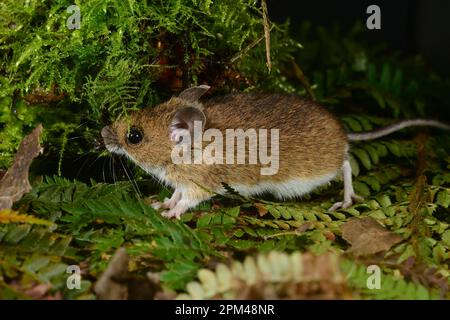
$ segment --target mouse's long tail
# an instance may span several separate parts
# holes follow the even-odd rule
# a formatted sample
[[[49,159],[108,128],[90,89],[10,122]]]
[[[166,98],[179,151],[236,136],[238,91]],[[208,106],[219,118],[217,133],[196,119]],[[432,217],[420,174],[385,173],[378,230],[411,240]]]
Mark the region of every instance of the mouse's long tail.
[[[408,120],[404,120],[372,131],[360,133],[351,133],[347,134],[348,140],[351,141],[362,141],[376,139],[385,136],[402,129],[407,127],[420,126],[428,126],[435,127],[447,130],[450,130],[450,125],[434,120],[426,119],[410,119]]]

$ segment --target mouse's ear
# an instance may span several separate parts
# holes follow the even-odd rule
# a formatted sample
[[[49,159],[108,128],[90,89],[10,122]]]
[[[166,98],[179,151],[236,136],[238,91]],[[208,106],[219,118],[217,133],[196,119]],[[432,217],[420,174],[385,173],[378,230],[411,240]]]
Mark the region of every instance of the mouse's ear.
[[[210,86],[206,85],[199,85],[201,86],[197,86],[189,88],[181,92],[178,97],[187,101],[192,102],[197,102],[201,96],[207,92],[210,88]]]
[[[202,130],[205,126],[206,122],[206,117],[204,113],[200,109],[193,107],[186,107],[177,111],[174,116],[171,123],[170,128],[170,137],[171,141],[177,143],[181,141],[182,136],[189,134],[193,136],[195,125]]]

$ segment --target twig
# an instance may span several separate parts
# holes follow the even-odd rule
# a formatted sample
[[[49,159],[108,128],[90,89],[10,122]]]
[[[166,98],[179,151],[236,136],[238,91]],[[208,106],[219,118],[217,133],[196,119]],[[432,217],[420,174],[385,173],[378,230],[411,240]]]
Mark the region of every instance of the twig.
[[[265,38],[266,52],[266,54],[267,66],[270,73],[272,67],[270,51],[270,26],[268,12],[266,0],[262,0],[261,5],[262,5],[263,17],[264,34]]]
[[[300,81],[308,93],[310,97],[313,101],[316,101],[316,98],[314,93],[308,80],[305,76],[303,72],[296,62],[293,60],[292,59],[292,64],[295,75]]]
[[[309,222],[306,222],[295,230],[283,232],[265,236],[263,237],[265,241],[266,240],[277,237],[280,237],[290,235],[295,235],[299,236],[312,227],[313,227],[313,223]]]
[[[232,64],[243,56],[250,50],[261,42],[265,37],[265,35],[263,35],[257,39],[250,44],[242,50],[240,51],[230,59],[230,63]],[[273,24],[269,31],[273,29],[274,25]]]
[[[409,208],[412,213],[416,216],[419,210],[423,207],[425,200],[424,198],[426,189],[426,183],[427,181],[425,176],[423,173],[426,168],[426,145],[427,135],[422,132],[417,135],[416,139],[416,144],[418,153],[417,158],[417,166],[416,179],[414,191],[411,197]]]
[[[411,223],[411,231],[412,245],[418,259],[422,259],[421,251],[419,247],[419,238],[426,236],[422,227],[424,218],[419,211],[426,205],[427,185],[427,179],[423,172],[426,168],[426,145],[427,135],[421,131],[416,137],[417,153],[417,169],[416,176],[417,176],[414,188],[412,193],[410,196],[410,203],[408,208],[413,217]]]

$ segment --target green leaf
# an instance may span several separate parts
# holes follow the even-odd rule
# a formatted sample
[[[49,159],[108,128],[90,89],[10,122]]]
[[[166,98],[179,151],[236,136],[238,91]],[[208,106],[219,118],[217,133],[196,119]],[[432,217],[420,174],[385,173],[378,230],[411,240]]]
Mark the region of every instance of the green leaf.
[[[366,150],[358,148],[356,148],[351,151],[354,155],[358,156],[357,157],[363,166],[368,170],[369,170],[372,168],[372,164],[371,163],[370,158]]]
[[[442,235],[442,240],[444,243],[446,245],[450,247],[450,230],[445,231]]]
[[[380,86],[385,90],[389,90],[391,85],[391,68],[389,64],[385,63],[382,68],[380,82]]]
[[[367,151],[370,156],[371,160],[374,164],[378,164],[379,162],[379,156],[377,151],[375,147],[369,144],[365,145],[362,147]]]
[[[203,214],[197,221],[197,228],[203,228],[209,226],[213,217],[213,215],[211,214]]]
[[[25,261],[23,268],[29,271],[34,273],[48,265],[50,263],[50,259],[49,257],[37,256],[33,256]]]
[[[446,190],[442,190],[437,193],[436,202],[436,204],[440,205],[445,208],[448,208],[450,205],[450,195],[448,191]]]
[[[31,229],[31,225],[14,225],[5,236],[3,240],[5,242],[9,244],[16,244],[18,243],[27,236]]]
[[[238,217],[240,213],[240,207],[238,206],[227,210],[226,213],[231,216],[234,217]]]
[[[399,69],[397,69],[392,80],[392,90],[396,95],[400,95],[402,91],[403,79],[403,74],[401,70]]]
[[[354,188],[357,194],[358,194],[364,197],[369,197],[371,194],[369,187],[364,183],[359,181],[355,181],[354,184]]]

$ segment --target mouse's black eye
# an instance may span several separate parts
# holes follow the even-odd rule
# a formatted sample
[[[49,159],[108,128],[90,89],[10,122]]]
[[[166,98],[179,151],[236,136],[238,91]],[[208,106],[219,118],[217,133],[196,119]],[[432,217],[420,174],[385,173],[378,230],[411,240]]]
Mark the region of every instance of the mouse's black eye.
[[[129,144],[134,145],[138,144],[139,143],[143,140],[143,134],[141,130],[139,128],[135,127],[131,127],[129,131],[126,136],[126,139]]]

